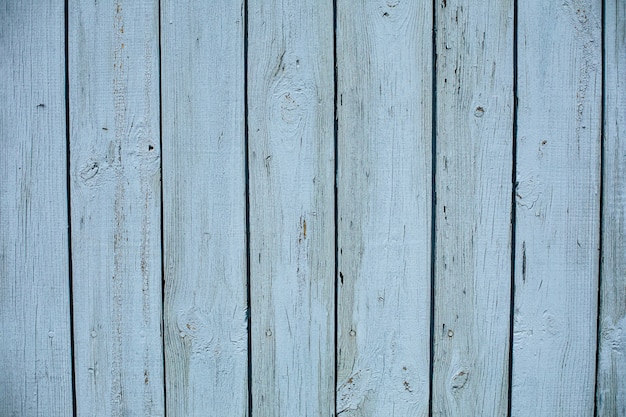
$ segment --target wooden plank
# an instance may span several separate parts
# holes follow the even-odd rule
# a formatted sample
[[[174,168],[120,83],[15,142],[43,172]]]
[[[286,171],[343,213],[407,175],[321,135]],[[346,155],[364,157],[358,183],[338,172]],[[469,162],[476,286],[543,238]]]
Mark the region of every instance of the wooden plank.
[[[513,109],[513,1],[441,0],[436,8],[437,46],[436,227],[436,252],[434,292],[434,319],[433,416],[505,416],[508,408],[509,340],[511,268],[511,224]]]
[[[596,399],[598,417],[626,416],[626,297],[624,292],[626,287],[626,214],[624,201],[626,193],[626,114],[624,110],[626,103],[626,2],[618,0],[606,0],[605,4],[604,37],[605,64],[604,71],[605,76],[604,121],[603,198],[601,287],[599,331],[598,380]]]
[[[70,309],[66,157],[66,131],[64,9],[62,1],[30,1],[17,2],[3,1],[0,16],[0,96],[3,104],[0,108],[0,231],[0,376],[0,416],[73,416]]]
[[[599,1],[551,2],[533,0],[518,3],[518,105],[515,272],[514,341],[512,385],[512,416],[592,416],[594,411],[598,274],[599,225],[601,68],[601,6]]]
[[[430,340],[431,202],[432,80],[432,4],[425,2],[389,2],[338,1],[337,6],[338,131],[338,351],[337,412],[347,416],[424,416],[428,414]]]
[[[248,80],[250,192],[250,263],[252,354],[252,409],[255,416],[331,416],[334,412],[334,263],[335,255],[334,232],[333,5],[331,1],[304,0],[264,1],[250,0],[248,12]]]
[[[161,21],[162,59],[163,161],[165,291],[164,305],[167,409],[169,416],[246,416],[248,412],[247,354],[246,225],[244,114],[244,25],[242,1],[207,2],[197,0],[175,1],[163,1]]]
[[[120,416],[125,415],[160,416],[164,414],[162,337],[161,332],[161,270],[158,27],[158,4],[152,1],[84,1],[69,2],[71,204],[76,385],[77,414],[82,415]]]

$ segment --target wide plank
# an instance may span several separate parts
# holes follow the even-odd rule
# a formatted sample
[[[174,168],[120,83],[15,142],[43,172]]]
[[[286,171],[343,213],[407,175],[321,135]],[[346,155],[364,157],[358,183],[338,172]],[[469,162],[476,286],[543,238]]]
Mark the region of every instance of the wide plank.
[[[334,352],[335,230],[334,226],[333,1],[300,0],[248,0],[248,102],[250,230],[250,249],[252,412],[256,416],[331,416],[334,412]]]
[[[161,3],[161,42],[163,153],[164,247],[165,281],[164,308],[167,416],[244,416],[248,414],[247,350],[246,234],[244,80],[244,21],[242,1],[209,2],[197,0],[174,1],[166,0]]]
[[[74,0],[69,2],[70,160],[74,322],[77,414],[93,416],[164,416],[164,391],[161,325],[161,228],[159,106],[158,4],[154,1]]]
[[[429,399],[432,161],[432,4],[425,2],[399,1],[342,1],[337,1],[337,65],[338,173],[337,182],[338,238],[338,340],[337,413],[346,416],[427,416]]]
[[[439,0],[436,9],[437,40],[436,145],[436,250],[434,292],[434,349],[432,406],[433,416],[506,416],[508,407],[511,259],[511,222],[513,119],[513,1],[465,0]]]
[[[512,416],[593,416],[594,410],[598,273],[599,260],[601,73],[601,1],[551,2],[530,0],[518,3],[517,52],[517,155],[516,180],[514,334],[512,382]]]
[[[67,182],[64,11],[63,1],[2,1],[0,16],[0,143],[0,342],[0,416],[73,416],[71,344]]]

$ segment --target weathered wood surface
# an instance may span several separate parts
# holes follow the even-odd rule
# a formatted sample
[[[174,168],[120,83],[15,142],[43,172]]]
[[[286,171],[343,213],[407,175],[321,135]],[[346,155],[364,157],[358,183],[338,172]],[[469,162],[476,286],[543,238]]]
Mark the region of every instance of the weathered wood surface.
[[[241,1],[211,2],[188,0],[162,2],[161,7],[163,161],[165,290],[164,309],[167,411],[169,416],[245,416],[248,412],[247,354],[246,225],[244,114],[244,9]]]
[[[626,5],[620,0],[515,1],[438,0],[429,4],[399,0],[275,1],[71,0],[63,3],[0,1],[0,94],[4,101],[0,114],[0,358],[0,415],[289,416],[449,416],[479,415],[608,417],[626,415],[626,274],[624,225]]]
[[[62,1],[1,1],[0,10],[0,146],[0,416],[72,416],[72,367],[70,329],[68,233],[66,162],[66,130],[64,12]]]
[[[334,127],[333,112],[333,6],[331,1],[268,1],[250,0],[248,4],[248,120],[249,145],[251,333],[252,341],[252,412],[257,416],[328,416],[334,413],[334,289]]]
[[[626,95],[626,2],[619,0],[609,0],[605,2],[604,41],[604,75],[604,141],[602,247],[599,335],[597,402],[597,417],[626,416],[626,209]]]
[[[434,416],[506,416],[508,407],[508,392],[511,261],[511,221],[513,123],[513,1],[440,0],[435,12],[437,29],[436,107],[436,253],[434,290],[434,352],[432,410]]]
[[[601,6],[599,1],[551,2],[534,0],[518,2],[518,58],[517,157],[514,336],[512,387],[512,416],[592,416],[594,412],[600,199],[601,37]]]
[[[159,115],[158,4],[152,1],[85,1],[69,1],[70,164],[75,358],[77,415],[97,416],[164,416],[164,389],[161,326],[161,252]]]
[[[337,1],[337,40],[338,198],[338,283],[337,412],[347,416],[424,416],[428,414],[429,386],[431,222],[432,62],[432,5],[424,2],[389,2]]]

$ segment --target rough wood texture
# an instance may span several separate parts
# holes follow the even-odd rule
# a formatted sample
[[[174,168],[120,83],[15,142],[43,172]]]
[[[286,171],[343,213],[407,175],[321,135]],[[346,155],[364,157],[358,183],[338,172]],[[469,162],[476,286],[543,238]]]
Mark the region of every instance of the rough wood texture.
[[[509,339],[511,262],[511,216],[513,121],[513,1],[440,0],[436,9],[437,40],[436,233],[434,353],[433,380],[433,416],[506,416],[508,407]]]
[[[1,1],[0,10],[0,146],[0,416],[72,416],[72,384],[69,300],[69,261],[67,223],[65,70],[64,61],[64,11],[62,1]]]
[[[248,412],[247,355],[247,323],[245,214],[244,69],[244,27],[242,1],[207,2],[198,0],[174,1],[166,0],[161,6],[163,145],[165,294],[164,303],[167,412],[169,416],[246,416]]]
[[[626,2],[619,0],[606,0],[605,5],[605,36],[604,40],[605,58],[604,140],[602,248],[599,348],[597,407],[599,417],[626,416],[626,210],[626,110]]]
[[[334,411],[334,215],[333,54],[333,10],[331,1],[266,1],[250,0],[248,4],[248,94],[249,118],[251,299],[252,341],[252,409],[255,416],[331,416]]]
[[[160,416],[164,414],[161,321],[160,167],[159,132],[158,5],[152,1],[85,1],[69,2],[69,35],[71,196],[76,394],[78,415],[127,416]]]
[[[433,416],[592,417],[626,416],[626,144],[626,3],[621,0],[437,0],[433,3],[403,0],[159,0],[71,0],[64,2],[0,0],[0,258],[0,416],[316,416],[428,416]],[[65,101],[65,22],[68,26],[69,104]],[[68,195],[71,209],[71,243],[68,238]],[[512,268],[514,272],[514,304],[510,300]]]
[[[428,414],[429,369],[431,227],[432,5],[426,2],[396,1],[339,1],[337,5],[338,127],[338,353],[337,412],[347,416],[424,416]]]
[[[547,2],[540,0],[518,2],[518,108],[516,213],[514,339],[512,387],[512,416],[592,416],[594,411],[597,300],[598,282],[599,217],[601,70],[601,9],[599,1]]]

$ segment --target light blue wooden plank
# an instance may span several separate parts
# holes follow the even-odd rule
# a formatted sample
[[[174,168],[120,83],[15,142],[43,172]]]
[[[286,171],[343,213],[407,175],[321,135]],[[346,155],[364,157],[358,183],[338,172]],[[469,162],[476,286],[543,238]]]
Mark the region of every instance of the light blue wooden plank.
[[[513,1],[465,0],[449,0],[437,2],[437,131],[436,192],[437,200],[436,223],[435,303],[433,385],[433,416],[505,416],[508,410],[511,261],[511,214],[513,143]]]
[[[595,379],[600,199],[601,65],[601,3],[597,0],[554,2],[531,0],[518,2],[517,121],[516,213],[514,337],[512,385],[512,417],[593,416]]]
[[[248,79],[250,194],[250,261],[252,356],[252,413],[256,416],[330,416],[334,411],[334,266],[335,252],[334,237],[333,18],[332,1],[250,0],[248,4]]]
[[[77,414],[93,416],[164,416],[164,390],[161,327],[161,225],[159,119],[158,3],[154,1],[72,0],[69,4],[70,161],[75,361]]]
[[[0,4],[0,162],[0,416],[73,416],[71,366],[68,232],[66,158],[66,131],[64,9],[62,1],[1,1]]]
[[[626,3],[622,0],[606,0],[604,26],[605,76],[604,121],[603,119],[604,138],[603,197],[601,287],[599,331],[598,380],[596,397],[597,417],[626,416],[626,210],[626,32]]]
[[[428,416],[429,389],[430,325],[432,154],[432,2],[341,0],[337,2],[337,36],[338,202],[338,351],[337,412],[344,416]]]
[[[164,307],[167,409],[169,416],[246,416],[248,412],[248,353],[246,273],[246,234],[244,80],[244,21],[242,1],[207,1],[200,0],[168,1],[161,3],[164,215],[165,303]]]

